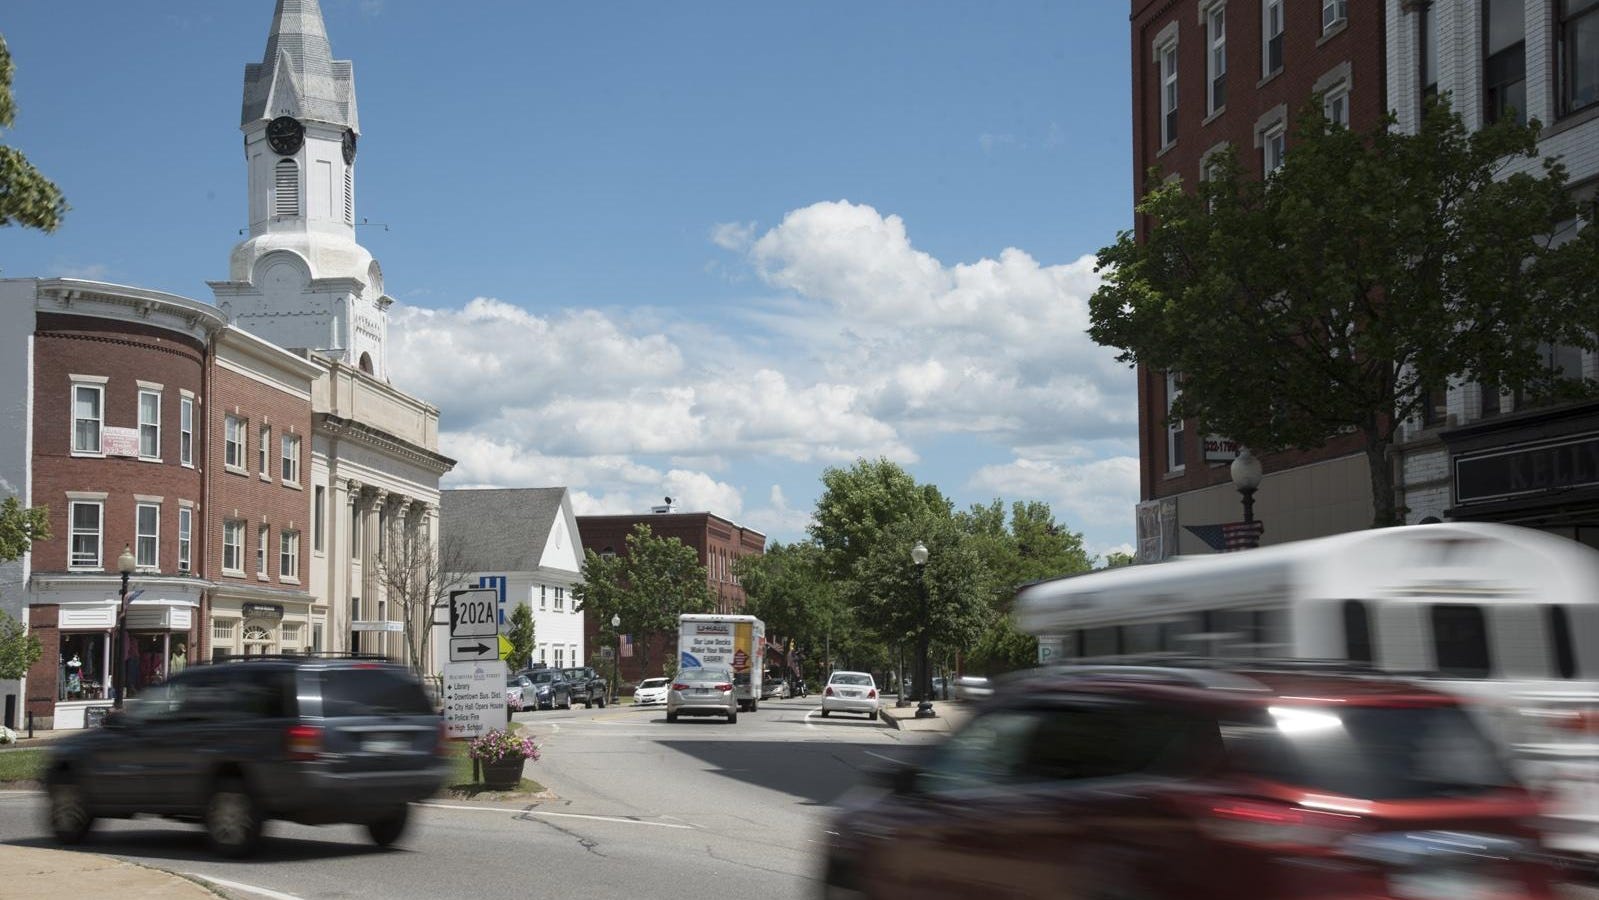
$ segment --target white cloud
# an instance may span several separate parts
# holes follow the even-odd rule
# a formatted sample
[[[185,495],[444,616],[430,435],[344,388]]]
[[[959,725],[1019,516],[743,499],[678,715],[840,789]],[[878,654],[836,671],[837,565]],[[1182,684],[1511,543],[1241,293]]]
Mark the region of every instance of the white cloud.
[[[712,228],[710,236],[712,243],[727,250],[741,252],[746,250],[751,246],[756,225],[753,221],[742,223],[719,223]]]
[[[1139,493],[1138,459],[1129,455],[1099,459],[1060,460],[1018,457],[1006,464],[981,467],[971,477],[968,487],[985,495],[1036,499],[1049,502],[1057,520],[1073,530],[1097,533],[1116,533],[1130,530]]]

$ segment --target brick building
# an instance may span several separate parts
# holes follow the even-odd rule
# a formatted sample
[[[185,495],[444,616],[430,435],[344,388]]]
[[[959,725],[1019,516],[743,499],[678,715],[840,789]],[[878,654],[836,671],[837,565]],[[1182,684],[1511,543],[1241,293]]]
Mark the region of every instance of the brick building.
[[[1372,127],[1385,112],[1385,24],[1380,4],[1331,0],[1131,0],[1134,193],[1141,197],[1151,176],[1193,182],[1204,178],[1209,157],[1224,147],[1234,147],[1246,172],[1269,174],[1292,147],[1292,117],[1318,94],[1329,118],[1355,129]],[[1178,554],[1211,552],[1208,546],[1184,526],[1237,521],[1241,516],[1240,500],[1227,467],[1238,451],[1226,436],[1207,434],[1197,421],[1167,422],[1166,412],[1179,387],[1179,374],[1138,369],[1138,391],[1141,473],[1138,524],[1140,562],[1156,561]],[[1263,460],[1267,475],[1256,497],[1256,516],[1267,524],[1263,543],[1284,542],[1367,527],[1373,515],[1367,465],[1356,438],[1349,436],[1315,451],[1272,454]]]
[[[744,556],[764,553],[766,535],[709,512],[677,512],[668,500],[667,505],[654,507],[651,514],[577,516],[577,525],[583,549],[602,554],[626,555],[626,539],[637,524],[647,524],[656,536],[677,539],[695,550],[700,564],[706,567],[708,582],[719,613],[741,613],[747,597],[733,570],[733,562]],[[621,679],[625,682],[635,682],[652,674],[660,675],[662,662],[676,652],[676,634],[653,636],[650,640],[650,673],[643,672],[641,653],[621,659]],[[598,648],[612,645],[615,638],[608,622],[601,623],[585,615],[584,631],[587,647]],[[628,633],[627,623],[622,623],[622,633]]]
[[[19,724],[25,711],[44,727],[81,727],[89,708],[109,704],[114,671],[131,687],[162,677],[170,668],[195,658],[206,584],[200,565],[206,551],[204,402],[210,343],[225,321],[211,306],[158,292],[66,279],[0,281],[0,388],[9,414],[0,425],[0,485],[26,505],[47,508],[51,534],[0,578],[0,602],[13,618],[24,619],[45,650],[22,683],[3,685],[7,725]],[[120,585],[118,560],[125,548],[135,562],[126,616],[127,650],[122,666],[114,655]],[[25,710],[15,701],[25,691]]]

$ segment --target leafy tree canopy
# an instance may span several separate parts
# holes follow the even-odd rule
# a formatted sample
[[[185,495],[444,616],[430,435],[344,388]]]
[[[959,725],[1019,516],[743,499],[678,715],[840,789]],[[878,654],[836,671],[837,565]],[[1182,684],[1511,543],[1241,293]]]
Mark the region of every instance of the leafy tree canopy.
[[[530,604],[518,604],[512,614],[510,621],[510,629],[506,636],[512,647],[509,661],[513,672],[531,663],[533,651],[536,645],[535,621]]]
[[[809,532],[824,552],[829,572],[836,578],[847,579],[853,575],[856,564],[871,553],[890,525],[931,513],[949,516],[952,504],[932,485],[920,485],[900,466],[884,458],[870,461],[862,459],[846,469],[830,467],[822,475],[824,490],[816,503]]]
[[[1003,502],[997,499],[988,505],[974,504],[968,511],[955,515],[958,526],[969,536],[971,544],[983,558],[992,576],[994,591],[991,604],[996,611],[1009,611],[1017,587],[1033,581],[1086,571],[1092,568],[1092,559],[1082,546],[1082,534],[1070,531],[1056,523],[1049,503],[1037,501],[1016,501],[1011,506],[1008,524]]]
[[[1315,447],[1352,430],[1364,438],[1380,526],[1396,521],[1389,451],[1396,422],[1418,411],[1430,391],[1451,376],[1466,376],[1537,395],[1570,389],[1570,373],[1551,372],[1546,351],[1551,342],[1593,349],[1599,317],[1599,229],[1581,228],[1585,213],[1573,202],[1562,165],[1537,156],[1538,125],[1502,121],[1470,134],[1445,99],[1430,106],[1417,133],[1400,133],[1391,119],[1361,133],[1328,124],[1316,99],[1299,115],[1284,165],[1264,181],[1246,174],[1231,150],[1212,156],[1208,178],[1195,186],[1161,182],[1157,171],[1136,211],[1147,225],[1141,241],[1127,231],[1097,256],[1105,281],[1090,300],[1091,337],[1123,352],[1119,358],[1153,370],[1180,372],[1182,391],[1172,412],[1260,451]]]
[[[845,632],[845,608],[835,582],[826,575],[821,547],[808,541],[789,544],[773,543],[763,554],[740,557],[733,566],[747,597],[746,611],[765,621],[768,638],[787,641],[807,650],[829,644],[832,634]]]
[[[47,510],[43,507],[24,508],[15,496],[0,501],[0,562],[16,560],[27,552],[32,542],[50,538]]]
[[[992,619],[993,576],[974,542],[949,516],[930,511],[886,525],[870,553],[857,566],[861,601],[856,610],[857,621],[888,644],[912,642],[925,626],[932,642],[959,650],[974,644]],[[914,563],[909,551],[919,540],[929,549],[928,561],[920,567]],[[922,589],[926,591],[924,612]]]
[[[36,169],[19,150],[0,143],[0,227],[20,225],[50,232],[55,230],[68,208],[59,189]],[[0,129],[10,128],[15,121],[16,111],[12,88],[15,67],[4,37],[0,35]]]

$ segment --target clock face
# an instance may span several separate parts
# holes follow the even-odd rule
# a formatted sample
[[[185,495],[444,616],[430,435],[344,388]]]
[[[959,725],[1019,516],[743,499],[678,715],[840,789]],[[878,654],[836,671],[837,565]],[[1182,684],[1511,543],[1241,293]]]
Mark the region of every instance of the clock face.
[[[281,116],[268,123],[266,134],[270,147],[279,155],[293,155],[302,147],[304,136],[304,126],[291,116]]]
[[[351,130],[346,130],[343,136],[342,146],[343,158],[347,165],[352,164],[356,155],[357,145],[357,135]]]

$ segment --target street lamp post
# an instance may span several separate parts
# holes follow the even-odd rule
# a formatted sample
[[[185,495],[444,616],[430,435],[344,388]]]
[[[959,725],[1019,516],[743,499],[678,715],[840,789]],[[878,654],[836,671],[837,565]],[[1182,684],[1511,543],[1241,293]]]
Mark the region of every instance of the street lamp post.
[[[114,708],[121,710],[127,688],[126,679],[126,630],[125,615],[130,576],[136,567],[136,560],[129,545],[125,545],[123,552],[119,556],[117,562],[120,575],[119,605],[117,619],[114,661],[110,675],[113,683]]]
[[[927,718],[936,717],[932,702],[929,666],[929,642],[927,612],[927,589],[925,575],[925,565],[930,554],[922,541],[917,541],[910,554],[916,567],[920,604],[920,622],[918,644],[918,663],[917,686],[919,690],[920,700],[915,714],[915,718]]]
[[[612,700],[613,704],[619,700],[620,685],[621,635],[620,630],[621,620],[619,615],[612,614],[611,622],[613,629],[616,633],[617,644],[615,658],[613,662],[613,677]]]
[[[1231,479],[1242,497],[1243,513],[1243,522],[1247,525],[1256,522],[1253,515],[1254,495],[1263,478],[1263,470],[1260,462],[1247,447],[1241,447],[1238,455],[1232,462],[1230,468]],[[1249,540],[1249,547],[1256,547],[1259,543],[1259,536],[1251,530]]]

